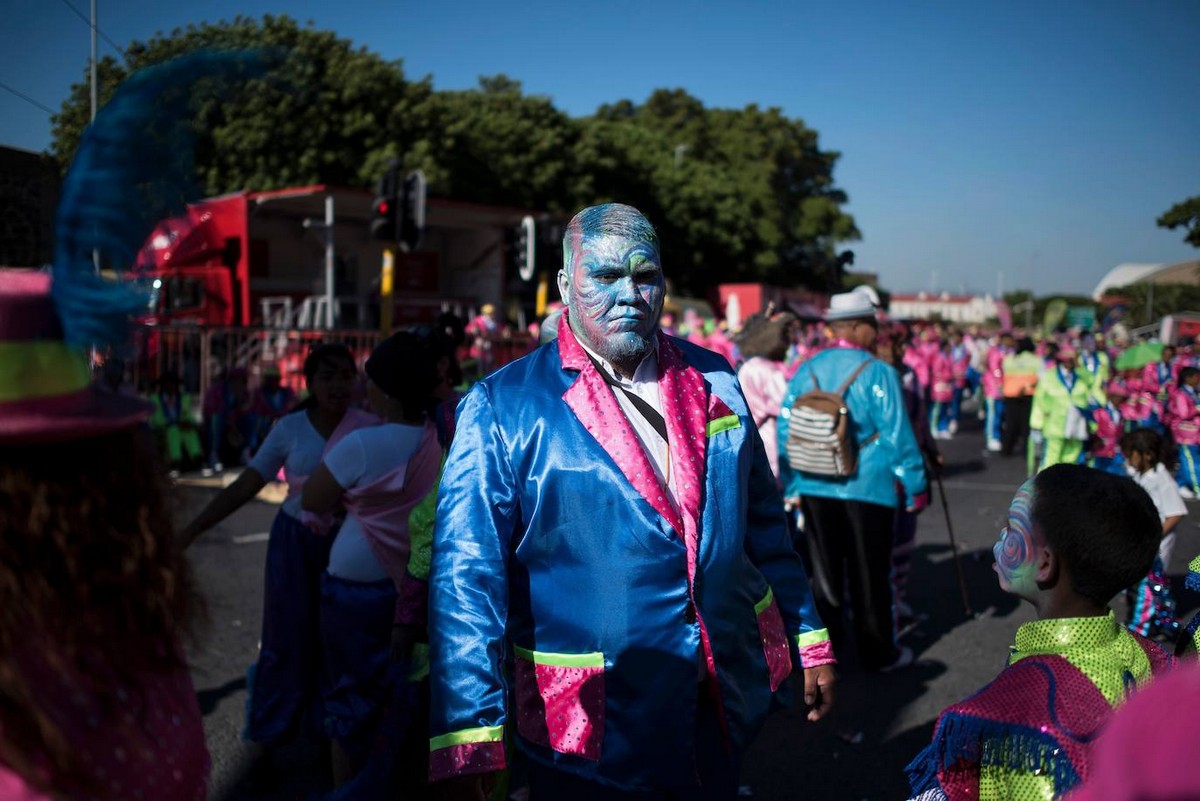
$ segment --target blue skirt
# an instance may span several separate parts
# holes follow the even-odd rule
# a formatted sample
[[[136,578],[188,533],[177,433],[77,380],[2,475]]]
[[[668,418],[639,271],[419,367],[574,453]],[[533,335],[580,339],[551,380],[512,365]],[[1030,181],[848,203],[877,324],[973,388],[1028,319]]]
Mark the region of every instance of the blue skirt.
[[[270,746],[282,744],[294,736],[307,712],[314,723],[321,720],[319,705],[319,683],[321,651],[319,636],[320,579],[327,565],[333,536],[318,535],[291,516],[281,511],[276,516],[269,535],[264,586],[263,619],[259,660],[248,672],[248,697],[244,739]]]
[[[365,583],[342,579],[325,572],[321,578],[320,624],[323,649],[324,674],[322,684],[325,731],[352,759],[363,759],[368,754],[383,712],[404,677],[401,668],[390,660],[391,634],[397,594],[391,578]]]

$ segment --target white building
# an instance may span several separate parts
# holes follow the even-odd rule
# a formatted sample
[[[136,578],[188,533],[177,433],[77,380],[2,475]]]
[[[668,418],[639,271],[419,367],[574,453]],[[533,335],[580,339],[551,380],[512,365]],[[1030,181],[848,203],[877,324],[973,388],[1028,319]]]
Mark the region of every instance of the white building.
[[[997,302],[990,294],[980,295],[955,295],[945,292],[938,294],[921,292],[916,294],[891,294],[889,306],[889,316],[900,319],[927,320],[937,319],[946,322],[966,324],[982,324],[988,321],[1001,318],[1003,302]]]

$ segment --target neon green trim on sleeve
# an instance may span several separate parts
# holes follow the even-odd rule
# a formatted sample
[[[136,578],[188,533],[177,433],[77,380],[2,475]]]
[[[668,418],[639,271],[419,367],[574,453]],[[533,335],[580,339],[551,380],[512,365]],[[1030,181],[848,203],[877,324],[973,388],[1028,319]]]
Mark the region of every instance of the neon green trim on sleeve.
[[[767,593],[759,602],[754,605],[756,615],[760,615],[770,606],[774,599],[772,590],[769,586]]]
[[[798,634],[795,636],[797,647],[801,648],[830,640],[828,630],[824,628]]]
[[[567,667],[604,668],[604,658],[603,653],[599,652],[580,654],[565,654],[533,651],[519,646],[514,646],[515,655],[534,664]]]
[[[430,672],[430,662],[429,645],[426,643],[415,643],[413,650],[410,669],[404,680],[411,682],[419,682],[426,678]]]
[[[708,422],[706,429],[707,436],[711,437],[724,431],[740,427],[741,423],[740,418],[736,415],[728,415]]]
[[[466,729],[437,736],[430,739],[430,752],[453,746],[469,744],[497,742],[503,742],[503,726],[491,726]]]

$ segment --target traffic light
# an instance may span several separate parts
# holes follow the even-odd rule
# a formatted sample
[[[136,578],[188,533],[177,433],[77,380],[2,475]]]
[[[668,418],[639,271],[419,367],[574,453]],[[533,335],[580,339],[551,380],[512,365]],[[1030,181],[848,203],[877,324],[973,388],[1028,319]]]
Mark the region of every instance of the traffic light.
[[[536,265],[536,225],[532,216],[525,216],[515,231],[514,246],[514,261],[517,273],[522,280],[528,282],[534,278]]]
[[[417,170],[408,174],[404,180],[396,221],[396,237],[402,249],[408,252],[415,250],[420,243],[425,226],[426,208],[426,181],[422,171]]]
[[[370,234],[373,239],[395,242],[397,237],[397,216],[399,205],[399,162],[394,159],[389,163],[389,168],[379,180],[376,196],[373,204]]]

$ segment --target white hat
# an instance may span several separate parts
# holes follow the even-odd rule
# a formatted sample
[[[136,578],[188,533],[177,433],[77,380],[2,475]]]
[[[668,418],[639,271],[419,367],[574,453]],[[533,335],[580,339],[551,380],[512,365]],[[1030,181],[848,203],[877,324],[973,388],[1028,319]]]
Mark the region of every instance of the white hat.
[[[877,309],[881,305],[878,295],[872,287],[865,285],[860,285],[850,292],[833,295],[830,299],[830,303],[824,317],[825,321],[849,320],[875,317]]]

